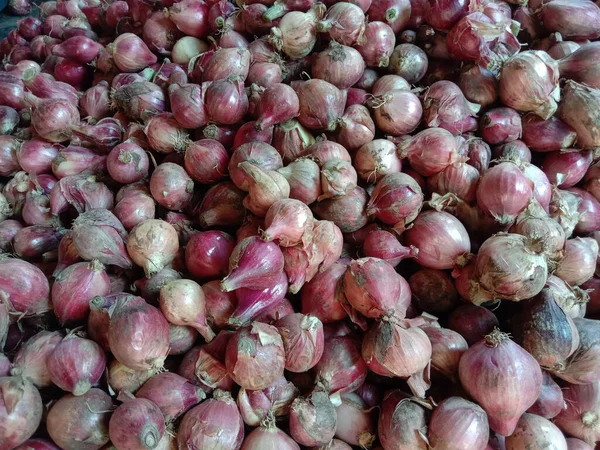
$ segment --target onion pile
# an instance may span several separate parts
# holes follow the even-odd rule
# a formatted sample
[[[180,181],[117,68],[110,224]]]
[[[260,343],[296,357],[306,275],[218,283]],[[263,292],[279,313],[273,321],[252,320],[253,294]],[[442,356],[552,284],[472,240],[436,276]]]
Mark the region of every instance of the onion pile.
[[[38,18],[24,16],[0,43],[0,450],[81,449],[350,450],[498,450],[592,448],[600,446],[600,95],[600,6],[591,1],[449,0],[58,0],[41,3]],[[28,16],[31,0],[8,0],[9,13]]]

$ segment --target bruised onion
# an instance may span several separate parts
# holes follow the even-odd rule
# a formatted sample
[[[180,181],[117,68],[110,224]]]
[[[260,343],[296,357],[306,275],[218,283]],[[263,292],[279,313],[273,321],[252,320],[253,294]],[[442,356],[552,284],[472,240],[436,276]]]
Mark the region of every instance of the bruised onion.
[[[389,390],[384,396],[379,414],[378,431],[379,438],[384,449],[411,450],[427,450],[428,446],[426,441],[422,438],[422,434],[426,434],[428,421],[427,413],[428,405],[423,403],[420,399],[405,394],[399,390]],[[402,446],[398,446],[399,442],[403,442]]]
[[[487,413],[491,429],[502,435],[511,435],[514,431],[521,415],[537,400],[542,384],[542,373],[536,360],[521,347],[509,339],[508,335],[496,330],[474,345],[465,352],[459,363],[459,374],[462,386],[483,408]],[[489,379],[495,380],[490,384]]]

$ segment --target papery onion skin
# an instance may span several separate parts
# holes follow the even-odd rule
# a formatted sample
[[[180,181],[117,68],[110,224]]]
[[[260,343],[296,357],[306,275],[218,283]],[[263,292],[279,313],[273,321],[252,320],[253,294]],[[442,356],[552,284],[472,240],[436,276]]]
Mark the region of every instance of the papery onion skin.
[[[179,247],[179,239],[177,233],[171,224],[164,221],[155,219],[151,219],[143,222],[136,226],[130,233],[127,243],[128,252],[134,263],[144,268],[147,278],[157,273],[173,260]]]
[[[542,372],[536,360],[517,344],[511,341],[506,334],[496,330],[484,339],[471,347],[463,356],[459,364],[459,375],[463,388],[481,405],[488,415],[490,426],[493,430],[502,435],[508,435],[512,434],[522,413],[528,409],[536,400],[541,389],[542,381]]]
[[[226,357],[226,365],[231,376],[235,382],[244,388],[254,390],[266,388],[283,375],[285,360],[284,346],[277,328],[269,325],[256,322],[249,327],[243,328],[232,337],[227,346]]]
[[[336,411],[326,391],[318,385],[307,398],[297,397],[293,402],[290,408],[290,434],[294,440],[306,446],[325,445],[331,441],[336,431],[337,418]]]
[[[360,353],[360,343],[354,336],[340,336],[327,339],[322,357],[315,369],[318,378],[328,390],[330,394],[352,392],[360,387],[366,379],[368,368]]]

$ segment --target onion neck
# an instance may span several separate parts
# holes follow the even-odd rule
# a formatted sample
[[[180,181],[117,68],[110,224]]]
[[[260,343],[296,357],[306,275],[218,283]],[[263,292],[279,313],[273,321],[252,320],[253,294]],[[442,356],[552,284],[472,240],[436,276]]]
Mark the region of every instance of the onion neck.
[[[490,334],[486,335],[484,339],[487,346],[492,347],[496,347],[504,341],[509,339],[510,335],[501,331],[499,328],[495,328]]]

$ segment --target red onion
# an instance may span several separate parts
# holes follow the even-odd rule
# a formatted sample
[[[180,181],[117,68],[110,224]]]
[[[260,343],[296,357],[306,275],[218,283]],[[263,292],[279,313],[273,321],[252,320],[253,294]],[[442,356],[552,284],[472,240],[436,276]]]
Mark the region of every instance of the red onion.
[[[331,441],[336,431],[336,411],[327,393],[320,384],[317,386],[308,397],[297,397],[293,402],[290,409],[290,433],[293,439],[301,444],[306,446],[325,445]]]
[[[191,129],[198,128],[205,125],[208,121],[207,115],[202,97],[202,91],[201,86],[194,84],[186,84],[182,85],[174,84],[169,87],[169,96],[174,118],[182,127]]]
[[[474,116],[480,109],[479,105],[473,104],[467,101],[457,85],[449,81],[443,80],[431,85],[424,99],[424,116],[425,120],[430,127],[440,127],[446,129],[454,134],[460,134],[466,131],[474,131],[477,127],[477,123]]]
[[[363,244],[363,251],[365,256],[383,259],[389,264],[394,267],[398,265],[401,260],[408,258],[415,258],[418,254],[418,250],[415,246],[408,247],[404,247],[392,233],[380,230],[369,233]]]
[[[163,314],[168,321],[173,324],[178,325],[190,326],[194,328],[209,342],[214,338],[215,334],[206,322],[205,299],[201,286],[192,280],[185,280],[174,280],[167,283],[160,289],[160,307]]]
[[[180,210],[189,204],[192,200],[194,183],[185,170],[180,166],[174,163],[166,162],[157,167],[154,171],[150,179],[150,190],[154,199],[162,206],[171,210]]]
[[[338,393],[341,394],[354,391],[364,383],[367,373],[367,366],[360,353],[360,343],[353,336],[339,336],[326,339],[322,358],[315,367],[315,370],[318,378],[328,390],[330,394]]]
[[[392,390],[385,393],[379,415],[378,430],[379,438],[385,449],[391,449],[395,446],[397,450],[427,450],[428,446],[426,441],[422,436],[423,431],[427,429],[426,408],[430,408],[428,404],[424,404],[420,399],[410,397],[399,390]]]
[[[110,318],[109,337],[109,344],[114,357],[133,370],[140,370],[161,369],[168,352],[169,338],[169,327],[167,321],[159,310],[149,305],[139,297],[128,296],[118,299]]]
[[[420,249],[416,259],[424,267],[436,269],[448,269],[454,267],[459,257],[470,252],[470,241],[466,230],[460,221],[448,213],[435,211],[426,211],[419,214],[415,220],[413,226],[406,233],[406,243]],[[439,253],[444,249],[444,254]]]
[[[408,24],[409,20],[411,17],[411,2],[404,0],[384,0],[377,2],[373,2],[366,13],[371,21],[380,21],[385,23],[391,27],[393,31],[393,34],[399,34]]]
[[[442,195],[448,193],[452,193],[466,202],[471,203],[475,200],[477,186],[480,176],[479,171],[474,167],[465,163],[456,163],[447,167],[442,171],[432,176],[427,181],[430,192],[435,192]]]
[[[503,66],[499,89],[500,98],[504,104],[519,111],[532,111],[544,119],[548,119],[557,110],[556,102],[559,98],[558,88],[558,64],[544,52],[538,51],[526,51],[511,57]]]
[[[388,67],[390,59],[394,50],[395,39],[394,32],[389,25],[381,21],[372,21],[366,25],[364,33],[364,42],[356,46],[356,49],[362,57],[357,69],[361,68],[360,75],[362,76],[364,72],[364,65],[371,67]],[[359,71],[357,70],[357,77]]]
[[[35,225],[23,228],[14,236],[12,244],[14,254],[19,257],[28,259],[31,258],[37,258],[48,252],[53,251],[58,248],[59,243],[62,233],[50,226]]]
[[[256,236],[243,239],[234,249],[230,259],[230,271],[228,276],[223,279],[221,286],[224,291],[230,291],[242,287],[246,287],[252,289],[262,289],[270,286],[272,282],[276,279],[283,268],[283,258],[278,246],[271,242],[264,242]]]
[[[551,442],[555,448],[567,450],[567,444],[564,436],[557,426],[548,420],[542,417],[532,414],[525,413],[519,420],[514,433],[506,438],[506,448],[509,449],[525,448],[532,445],[537,445],[540,439],[544,442]]]
[[[341,444],[349,443],[353,445],[358,445],[363,448],[370,447],[376,438],[375,433],[375,426],[371,412],[361,397],[355,393],[349,393],[341,396],[341,404],[336,407],[337,419],[336,436],[344,441],[332,440],[332,449],[347,450]]]
[[[167,422],[176,419],[205,398],[204,392],[198,387],[189,382],[188,380],[176,374],[168,372],[164,372],[155,375],[148,380],[136,394],[137,398],[144,398],[151,401],[158,406],[164,415]]]
[[[306,154],[302,154],[302,156],[311,156],[320,167],[329,161],[337,159],[352,162],[351,157],[346,148],[335,142],[324,139],[320,139],[306,149]]]
[[[365,63],[359,51],[350,47],[331,41],[328,48],[324,51],[317,53],[312,68],[312,72],[314,77],[327,81],[340,89],[347,89],[354,85],[361,77],[365,69]]]
[[[300,156],[305,154],[307,148],[315,143],[315,140],[311,133],[295,119],[277,125],[272,132],[272,137],[273,145],[281,155],[285,163],[294,162]]]
[[[484,410],[478,405],[459,397],[449,397],[443,401],[434,409],[427,434],[429,445],[435,448],[453,447],[485,450],[489,437],[488,418]]]
[[[515,429],[520,416],[525,411],[534,403],[540,392],[542,381],[542,373],[535,359],[519,346],[510,340],[508,336],[497,329],[465,352],[459,363],[459,375],[463,387],[472,397],[476,399],[487,413],[491,429],[502,435],[511,435]],[[490,384],[489,379],[495,380]]]
[[[551,201],[549,207],[550,216],[560,224],[565,231],[565,236],[570,236],[577,225],[581,216],[579,209],[582,202],[582,197],[574,193],[554,188],[552,191]]]
[[[66,337],[57,345],[48,357],[47,362],[48,371],[53,382],[64,391],[70,392],[77,396],[83,395],[89,391],[93,385],[95,385],[103,374],[106,366],[106,358],[102,349],[99,345],[90,340],[81,338],[71,334]]]
[[[359,7],[351,3],[341,2],[333,5],[328,9],[323,20],[319,21],[316,28],[320,32],[327,32],[330,38],[344,45],[351,46],[357,43],[361,44],[364,40],[365,20],[365,14]]]
[[[163,90],[153,83],[142,81],[137,81],[117,88],[112,95],[112,100],[117,107],[129,118],[134,120],[145,119],[152,115],[163,112],[165,108],[165,96]]]
[[[420,186],[411,176],[399,172],[386,175],[378,182],[373,191],[367,207],[367,214],[375,216],[386,223],[393,225],[395,229],[401,231],[416,218],[422,205],[423,195]]]
[[[218,124],[230,125],[239,122],[248,111],[248,99],[241,80],[231,75],[229,78],[220,80],[213,81],[208,87],[204,93],[206,110],[208,115],[212,121]]]
[[[558,304],[553,297],[552,291],[545,289],[535,297],[527,302],[528,308],[522,311],[515,319],[514,329],[517,339],[521,344],[538,362],[542,367],[551,368],[559,366],[579,347],[579,336],[576,328],[571,319]],[[543,321],[549,326],[540,325]]]
[[[9,311],[15,311],[23,314],[32,315],[40,314],[49,310],[50,306],[49,296],[50,292],[48,281],[41,270],[32,264],[19,259],[6,258],[0,260],[0,294],[7,305]]]
[[[237,77],[243,82],[247,76],[250,65],[251,54],[247,49],[231,48],[224,48],[216,51],[214,55],[210,59],[206,65],[202,74],[202,82],[221,80],[230,77]],[[192,76],[192,80],[196,81]]]
[[[0,437],[3,443],[8,448],[15,448],[31,437],[41,422],[43,410],[42,400],[39,393],[35,387],[29,382],[20,377],[2,377],[0,380],[0,386],[2,389],[2,407],[0,410],[0,415],[4,424]]]
[[[11,242],[14,237],[23,226],[19,221],[5,218],[0,222],[0,252],[5,253],[10,249]]]
[[[284,166],[281,157],[275,148],[266,143],[254,141],[240,146],[233,152],[228,166],[230,175],[233,182],[236,186],[243,190],[248,191],[250,178],[244,171],[240,169],[240,163],[245,162],[250,163],[264,170],[277,170]]]
[[[240,448],[244,434],[243,422],[235,402],[227,392],[216,390],[212,399],[207,400],[186,413],[181,423],[177,436],[178,447],[202,448],[212,446],[216,448],[231,450]]]
[[[19,111],[25,106],[24,97],[24,91],[23,82],[16,77],[9,76],[4,79],[0,80],[0,87],[2,87],[2,92],[0,95],[0,99],[2,104],[13,108]]]
[[[97,259],[103,264],[109,265],[113,264],[125,268],[130,268],[132,264],[125,247],[125,241],[127,234],[124,228],[115,216],[107,210],[103,209],[93,209],[81,214],[74,222],[72,230],[73,232],[73,241],[77,251],[82,258],[89,261]]]
[[[419,308],[424,311],[432,314],[436,314],[446,312],[456,304],[458,297],[454,284],[449,276],[440,270],[428,269],[421,269],[413,274],[409,279],[409,283],[414,301]]]
[[[269,425],[266,427],[259,427],[254,429],[244,440],[241,450],[300,450],[299,445],[288,435],[283,431],[273,425]]]
[[[398,319],[404,319],[410,300],[410,289],[405,279],[396,273],[391,265],[382,260],[375,258],[361,258],[349,264],[344,280],[344,293],[350,304],[366,317],[375,318],[380,318],[384,316],[393,316]]]
[[[42,33],[42,22],[38,18],[32,17],[27,17],[17,21],[17,27],[16,29],[19,35],[28,40],[30,40]]]
[[[592,307],[592,302],[590,298],[586,293],[582,291],[594,287],[596,283],[596,279],[594,278],[583,284],[580,289],[576,287],[572,287],[556,276],[552,275],[548,277],[547,283],[547,287],[551,290],[556,301],[567,314],[571,318],[583,317],[586,312],[586,306]]]
[[[573,187],[582,180],[592,161],[592,156],[590,152],[586,151],[560,151],[558,152],[551,152],[546,155],[542,165],[542,169],[547,176],[550,182],[558,187],[565,188]]]
[[[129,368],[122,364],[116,360],[114,360],[109,364],[108,369],[107,384],[116,392],[126,391],[125,392],[135,393],[141,386],[146,381],[155,374],[155,370],[147,370],[137,371]]]
[[[385,139],[375,139],[361,146],[354,155],[354,166],[356,167],[358,174],[362,180],[371,183],[377,183],[385,176],[391,173],[401,172],[402,164],[397,154],[395,145],[391,142]]]
[[[19,116],[16,110],[7,106],[0,106],[0,134],[5,135],[11,134],[14,129],[19,123]]]
[[[52,382],[47,363],[49,357],[55,348],[62,340],[62,336],[60,332],[56,331],[40,331],[32,337],[21,347],[14,357],[11,372],[12,376],[19,376],[29,381],[39,388],[51,386]]]
[[[529,148],[523,141],[519,140],[516,140],[509,142],[495,146],[493,150],[493,155],[495,159],[509,160],[516,161],[523,161],[529,163],[531,162],[532,156],[531,152]]]
[[[539,396],[535,403],[526,411],[529,413],[551,419],[557,416],[565,407],[562,391],[561,389],[548,372],[543,371],[543,382],[541,391]]]
[[[318,165],[310,159],[305,158],[290,162],[286,167],[277,170],[278,172],[286,178],[290,186],[290,198],[299,200],[307,205],[315,202],[321,193],[321,186],[320,171]]]
[[[497,25],[487,16],[481,12],[473,12],[461,18],[452,27],[447,37],[447,48],[451,57],[464,61],[471,61],[495,74],[499,71],[502,63],[506,58],[520,51],[520,44],[509,28],[502,24]],[[441,6],[441,2],[436,3]],[[461,2],[465,7],[467,5]]]
[[[536,202],[532,201],[526,209],[519,216],[510,231],[519,234],[526,236],[532,239],[537,239],[542,240],[544,247],[543,251],[547,256],[550,263],[555,264],[564,257],[564,250],[566,238],[564,231],[558,222],[549,217],[540,205]]]
[[[343,232],[353,232],[363,227],[367,222],[367,217],[365,213],[365,208],[368,200],[366,192],[361,187],[357,187],[350,193],[343,196],[325,200],[319,202],[314,206],[313,211],[320,219],[333,221]]]
[[[200,347],[196,347],[191,350],[185,355],[179,368],[179,374],[187,378],[195,384],[199,385],[205,392],[213,392],[214,389],[225,389],[230,390],[233,386],[233,381],[229,376],[224,363],[224,353],[226,345],[232,333],[223,331],[209,344]],[[219,354],[216,353],[212,347],[215,344],[219,344]]]
[[[289,247],[302,243],[306,243],[312,233],[313,223],[313,218],[312,213],[308,207],[300,201],[291,199],[285,199],[275,202],[269,209],[265,218],[265,229],[261,237],[266,241],[277,240],[280,246]]]
[[[597,421],[600,404],[600,383],[596,381],[590,384],[581,385],[577,384],[568,385],[563,389],[563,393],[567,407],[561,411],[555,419],[555,424],[564,432],[587,442],[591,447],[598,441],[599,437],[597,427]]]
[[[356,187],[357,183],[357,173],[353,166],[348,162],[340,160],[333,160],[324,164],[321,169],[321,186],[323,193],[318,199],[320,201],[329,198],[333,198],[346,195],[353,191]]]
[[[23,82],[25,86],[33,95],[26,96],[26,102],[31,106],[38,106],[42,100],[54,99],[55,100],[64,100],[70,103],[75,107],[78,103],[79,97],[75,88],[66,83],[57,81],[51,76],[47,74],[41,73],[31,67],[23,73]]]
[[[225,293],[220,290],[220,280],[214,280],[202,285],[202,289],[204,293],[206,301],[206,314],[209,325],[214,329],[220,329],[225,328],[228,324],[229,319],[236,308],[237,304],[236,294],[233,292]]]
[[[164,416],[158,406],[153,402],[144,398],[132,398],[127,400],[115,410],[110,419],[109,426],[109,434],[111,442],[117,447],[128,448],[141,448],[152,449],[157,447],[165,432]]]
[[[124,72],[136,72],[144,68],[157,62],[157,57],[149,49],[142,39],[131,33],[125,33],[118,36],[109,48],[113,50],[113,60],[118,69]]]
[[[499,144],[516,140],[520,138],[522,133],[521,117],[513,108],[500,107],[488,111],[481,117],[481,133],[484,140],[489,144]]]
[[[117,119],[108,117],[102,119],[95,125],[80,125],[71,127],[72,133],[81,140],[84,145],[96,147],[106,153],[107,153],[116,145],[122,142],[123,138],[123,129],[120,122]]]
[[[351,151],[354,151],[367,144],[373,141],[375,133],[375,125],[366,106],[356,104],[348,106],[342,117],[338,121],[337,139],[339,143]]]
[[[186,265],[191,274],[198,277],[215,277],[227,275],[228,269],[229,259],[235,247],[235,240],[229,235],[220,231],[210,231],[202,233],[197,233],[193,234],[186,247]]]
[[[243,328],[236,332],[227,345],[226,358],[226,366],[231,376],[237,384],[246,389],[264,389],[276,381],[283,373],[285,361],[284,347],[277,328],[263,323],[255,322],[250,326]]]
[[[556,270],[556,275],[572,286],[577,286],[582,284],[591,278],[594,274],[598,252],[598,242],[591,238],[579,238],[570,239],[566,241],[564,258],[560,262]]]
[[[406,157],[409,161],[413,169],[422,176],[430,176],[441,171],[448,166],[458,160],[458,144],[456,139],[449,131],[439,128],[433,128],[424,130],[399,144],[398,149],[401,158]]]
[[[242,224],[245,214],[242,202],[245,193],[239,189],[231,182],[223,182],[215,185],[207,191],[202,202],[199,207],[199,221],[202,228],[206,228],[214,226],[238,226]]]
[[[104,296],[110,294],[110,281],[104,270],[104,266],[96,260],[90,263],[82,262],[74,264],[64,269],[55,277],[56,281],[52,288],[53,307],[56,314],[61,323],[79,322],[85,320],[89,313],[89,300],[96,296]]]
[[[310,314],[316,317],[324,323],[329,323],[344,319],[348,315],[346,311],[346,301],[343,292],[342,278],[346,270],[346,266],[342,263],[336,262],[328,269],[318,274],[309,282],[305,284],[301,292],[302,300],[302,312],[305,314]]]
[[[257,120],[254,127],[259,130],[288,121],[297,116],[300,108],[298,96],[294,90],[285,84],[277,83],[268,86],[260,98],[257,109]]]
[[[264,130],[256,130],[255,125],[255,121],[251,121],[243,124],[236,132],[234,139],[233,148],[236,148],[244,144],[256,141],[271,144],[273,140],[274,131],[274,127],[271,127]],[[286,122],[287,124],[294,121]]]
[[[599,218],[600,204],[593,195],[579,188],[569,188],[568,190],[581,198],[581,203],[579,204],[578,213],[580,214],[579,219],[574,231],[581,234],[594,232],[600,230],[600,222]]]
[[[312,130],[321,130],[323,129],[333,131],[336,127],[336,121],[343,115],[345,104],[345,100],[343,92],[333,85],[324,80],[312,79],[301,84],[297,91],[299,102],[299,114],[298,119],[302,125]]]
[[[58,144],[54,144],[38,139],[32,139],[22,143],[17,152],[17,157],[21,168],[30,174],[39,174],[51,172],[51,166],[52,162],[58,154],[58,152],[62,147]]]
[[[593,448],[585,442],[579,439],[575,438],[566,438],[566,441],[568,450],[593,450]]]
[[[174,23],[161,11],[157,11],[150,16],[144,23],[142,37],[145,43],[148,47],[156,50],[160,54],[170,55],[174,45],[180,35]]]
[[[532,183],[525,177],[523,173],[515,163],[509,162],[503,162],[490,169],[482,176],[477,189],[477,202],[481,209],[493,217],[501,224],[509,224],[513,222],[515,218],[528,204],[532,196]],[[489,195],[491,191],[502,194]]]
[[[590,102],[595,102],[595,98],[600,94],[599,90],[568,80],[567,80],[563,92],[563,98],[561,103],[561,107],[558,112],[558,117],[569,126],[577,133],[577,144],[584,148],[595,147],[597,142],[600,142],[600,136],[593,129],[582,125],[585,123],[596,123],[596,113]]]
[[[581,47],[565,57],[559,60],[559,67],[561,76],[587,85],[594,88],[600,88],[597,70],[592,63],[596,58],[599,46],[594,41]]]
[[[467,100],[474,103],[479,104],[484,108],[489,106],[496,102],[498,95],[498,81],[492,73],[485,69],[477,65],[472,65],[465,68],[461,73],[459,83],[458,83]]]
[[[377,126],[383,131],[394,136],[399,136],[408,134],[414,130],[420,122],[423,112],[420,101],[416,95],[411,92],[404,90],[394,90],[388,92],[380,97],[376,97],[374,103],[374,116]]]
[[[55,176],[60,179],[69,176],[80,174],[93,174],[105,172],[106,167],[106,156],[98,154],[84,147],[72,145],[60,150],[57,156],[52,162],[52,170]]]
[[[132,261],[143,268],[147,276],[151,276],[160,271],[175,258],[176,253],[179,247],[179,242],[177,233],[172,225],[161,220],[151,219],[143,222],[136,226],[130,233],[127,243],[127,250]]]
[[[229,156],[222,144],[217,141],[210,139],[205,139],[191,143],[186,150],[184,163],[186,171],[193,180],[205,184],[211,184],[224,178],[227,172],[227,166],[229,162]]]
[[[562,0],[557,3],[550,6],[544,4],[541,10],[540,17],[543,22],[546,29],[551,32],[559,32],[564,38],[583,39],[595,39],[600,37],[598,26],[600,23],[600,9],[594,4],[589,5],[582,1],[569,2]]]
[[[71,394],[66,395],[53,404],[48,414],[47,421],[48,435],[62,448],[83,448],[81,443],[85,440],[84,448],[99,448],[109,442],[109,418],[114,406],[110,396],[101,390],[93,388],[81,396],[75,396]],[[76,424],[76,426],[65,426],[65,424]]]
[[[18,450],[61,450],[52,443],[48,441],[40,439],[29,439],[20,446],[15,448]]]
[[[324,342],[322,322],[317,318],[313,316],[296,313],[281,318],[274,324],[278,329],[281,335],[286,355],[285,369],[290,371],[299,373],[308,371],[318,363],[323,353]]]
[[[201,3],[193,2],[186,0],[170,7],[167,15],[176,25],[182,32],[188,35],[200,38],[206,37],[209,31],[208,15],[209,11],[209,6],[203,2]]]
[[[198,338],[198,332],[194,328],[190,327],[174,325],[170,324],[170,335],[169,344],[170,342],[169,356],[176,355],[182,355],[186,353],[191,349]]]
[[[415,326],[408,320],[397,321],[383,320],[370,328],[366,334],[362,346],[362,355],[368,367],[377,374],[390,377],[394,376],[406,379],[409,386],[414,395],[418,397],[424,397],[426,390],[430,387],[429,378],[429,370],[432,351],[431,342],[423,330]]]
[[[149,219],[155,218],[155,203],[148,190],[145,186],[139,186],[133,185],[135,188],[129,189],[119,200],[118,198],[123,189],[117,194],[118,201],[114,208],[114,212],[116,216],[121,222],[124,228],[129,231],[139,224]]]
[[[73,36],[52,48],[52,53],[56,56],[67,58],[82,63],[88,63],[92,61],[96,58],[103,47],[98,43],[84,36]]]
[[[107,158],[107,168],[108,172],[113,179],[120,183],[135,183],[148,175],[149,159],[143,148],[132,142],[124,142],[114,147]]]
[[[3,166],[0,170],[0,175],[7,177],[15,174],[20,168],[18,160],[19,141],[14,136],[0,136],[0,160],[3,164]]]
[[[479,304],[497,298],[514,301],[518,301],[535,296],[542,290],[547,278],[547,262],[545,256],[540,253],[535,241],[523,236],[514,234],[497,234],[486,240],[480,248],[475,265],[475,271],[470,285],[469,292],[472,303]]]
[[[59,99],[49,99],[40,101],[36,106],[31,117],[32,124],[37,134],[44,139],[53,142],[61,142],[70,138],[71,134],[70,126],[77,124],[80,119],[78,110],[73,104],[65,100]]]
[[[183,151],[187,146],[189,142],[187,133],[181,129],[171,113],[161,113],[151,118],[147,123],[144,129],[149,144],[152,149],[160,153],[170,153],[174,151]]]

